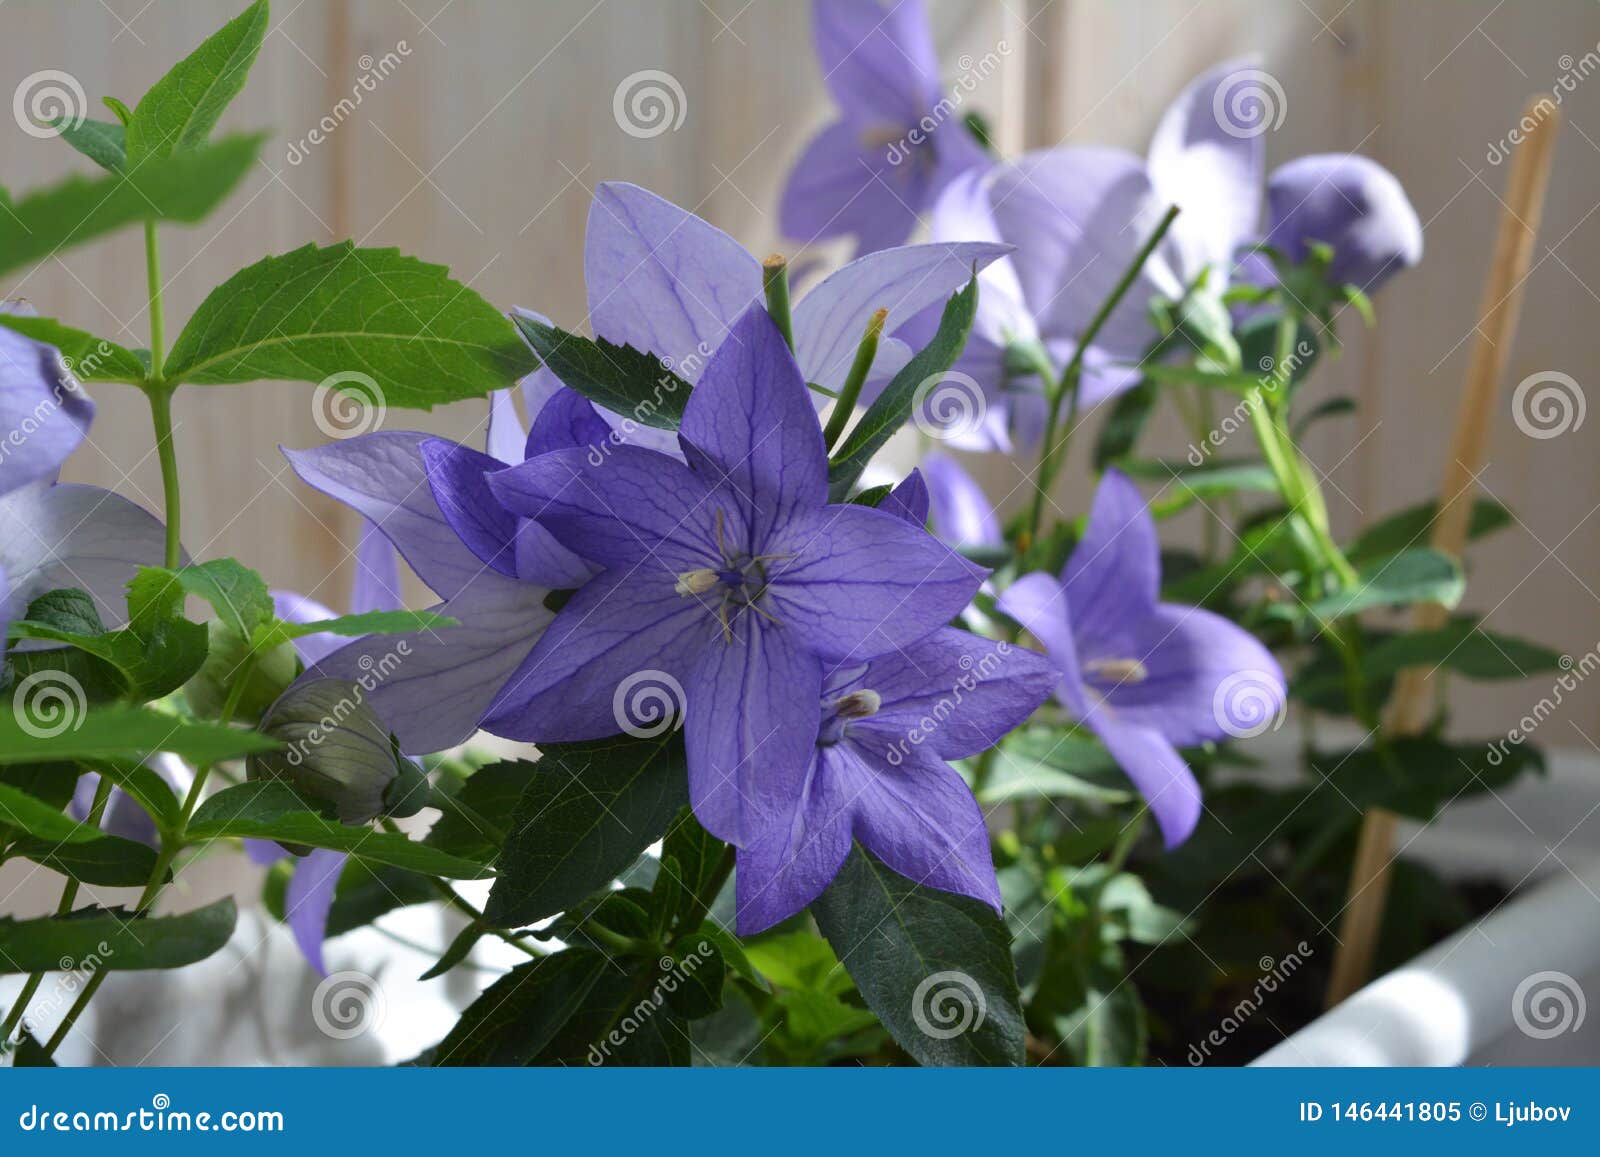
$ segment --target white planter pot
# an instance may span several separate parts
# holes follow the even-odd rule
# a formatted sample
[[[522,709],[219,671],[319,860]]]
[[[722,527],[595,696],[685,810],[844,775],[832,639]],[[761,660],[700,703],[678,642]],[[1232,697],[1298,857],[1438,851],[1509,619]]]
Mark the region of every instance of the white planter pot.
[[[1431,824],[1402,826],[1399,846],[1449,875],[1496,876],[1518,894],[1474,924],[1369,985],[1258,1058],[1254,1064],[1272,1066],[1600,1065],[1600,1014],[1588,1017],[1587,1000],[1600,997],[1600,760],[1591,752],[1551,752],[1549,778],[1527,777],[1509,790],[1455,806]]]

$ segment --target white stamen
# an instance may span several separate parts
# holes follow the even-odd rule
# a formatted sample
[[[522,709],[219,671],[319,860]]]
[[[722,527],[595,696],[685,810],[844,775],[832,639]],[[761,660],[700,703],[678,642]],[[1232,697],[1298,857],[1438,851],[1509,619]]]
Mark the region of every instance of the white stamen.
[[[1084,665],[1088,673],[1106,680],[1121,683],[1140,683],[1148,677],[1148,671],[1144,664],[1136,659],[1094,659]]]
[[[675,592],[681,596],[698,596],[715,588],[721,580],[717,572],[705,568],[679,573],[675,586]]]

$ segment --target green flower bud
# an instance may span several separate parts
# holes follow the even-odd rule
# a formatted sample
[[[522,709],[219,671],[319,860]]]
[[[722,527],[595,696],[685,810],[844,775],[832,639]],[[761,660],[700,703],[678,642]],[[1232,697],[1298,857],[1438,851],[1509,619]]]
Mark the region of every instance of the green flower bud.
[[[233,629],[219,619],[208,622],[208,655],[202,666],[182,689],[190,708],[199,718],[214,719],[220,716],[235,678],[244,670],[249,654],[247,642]],[[255,723],[297,677],[299,670],[298,658],[291,643],[285,642],[256,656],[234,712],[234,720]]]
[[[285,745],[279,750],[250,755],[246,772],[252,780],[275,779],[286,781],[304,796],[329,804],[342,824],[363,825],[382,815],[410,816],[427,803],[430,793],[424,774],[415,764],[401,756],[393,739],[367,704],[359,686],[337,679],[319,679],[295,685],[274,703],[261,722],[260,731]]]

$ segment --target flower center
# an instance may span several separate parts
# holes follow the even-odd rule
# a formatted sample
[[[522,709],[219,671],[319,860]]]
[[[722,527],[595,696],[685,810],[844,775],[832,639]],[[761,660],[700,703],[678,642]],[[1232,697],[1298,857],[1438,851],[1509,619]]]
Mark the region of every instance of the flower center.
[[[867,718],[876,714],[881,706],[881,697],[875,690],[861,689],[832,700],[824,700],[822,705],[823,717],[817,742],[818,746],[832,746],[845,738],[848,724],[852,721]]]
[[[1148,676],[1148,670],[1140,660],[1128,658],[1104,658],[1087,661],[1084,666],[1085,672],[1091,677],[1100,681],[1118,684],[1137,683],[1144,681]]]
[[[725,541],[722,512],[718,511],[716,521],[716,535],[720,564],[682,572],[676,576],[674,590],[681,597],[695,597],[712,608],[722,626],[724,642],[732,643],[732,622],[748,608],[775,623],[779,621],[760,603],[768,588],[766,562],[792,556],[777,554],[754,555],[731,551]]]

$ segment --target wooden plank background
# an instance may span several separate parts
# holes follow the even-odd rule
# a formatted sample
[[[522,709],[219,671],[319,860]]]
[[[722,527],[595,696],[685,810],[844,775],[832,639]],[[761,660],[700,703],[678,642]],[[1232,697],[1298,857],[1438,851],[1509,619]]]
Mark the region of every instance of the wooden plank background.
[[[569,324],[582,322],[581,236],[591,188],[602,178],[632,179],[705,215],[760,253],[777,245],[775,206],[785,168],[830,109],[809,45],[807,4],[782,0],[277,0],[263,56],[225,127],[276,129],[258,170],[210,224],[163,230],[172,334],[212,285],[263,255],[348,236],[444,262],[495,304],[537,306]],[[1330,475],[1330,500],[1342,531],[1426,496],[1437,483],[1505,174],[1485,154],[1515,123],[1523,98],[1600,64],[1600,9],[1588,0],[1509,5],[1502,0],[943,0],[933,10],[946,72],[996,51],[1002,66],[973,95],[1007,145],[1104,142],[1142,149],[1162,108],[1192,74],[1220,59],[1254,51],[1285,89],[1286,117],[1268,141],[1274,164],[1304,152],[1361,148],[1398,172],[1426,224],[1426,263],[1381,293],[1379,330],[1353,337],[1341,362],[1318,371],[1317,392],[1357,394],[1361,416],[1326,424],[1310,449]],[[1522,435],[1510,420],[1510,386],[1535,371],[1565,371],[1587,389],[1600,361],[1600,222],[1600,78],[1585,74],[1563,98],[1565,123],[1543,236],[1483,486],[1518,512],[1519,526],[1474,554],[1470,601],[1498,627],[1583,655],[1599,640],[1596,420],[1548,441]],[[188,388],[177,399],[188,548],[201,555],[237,554],[280,583],[339,605],[347,583],[350,516],[293,481],[275,447],[319,443],[308,385]],[[136,99],[160,72],[242,6],[239,0],[12,0],[0,3],[0,96],[47,67],[72,73],[89,95]],[[29,299],[44,312],[137,345],[147,342],[140,239],[130,232],[50,261],[0,291]],[[73,460],[68,477],[109,485],[158,509],[159,481],[142,399],[105,385],[92,445]],[[685,93],[682,125],[649,140],[624,133],[613,116],[612,96],[623,79],[646,68],[670,72]],[[59,142],[37,140],[0,118],[0,180],[15,192],[86,165]],[[1545,677],[1525,685],[1457,689],[1457,707],[1477,734],[1510,724],[1549,689]],[[398,61],[323,144],[290,152],[378,60]],[[392,412],[385,423],[467,437],[482,425],[481,406],[425,414]],[[1582,692],[1545,741],[1582,745],[1596,720],[1594,692]],[[991,457],[978,466],[996,496],[1015,491],[1022,466]],[[1063,487],[1062,505],[1080,509],[1089,485],[1080,452]],[[1166,449],[1181,452],[1185,436],[1171,423],[1159,431]]]

